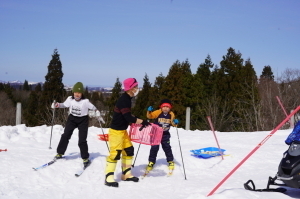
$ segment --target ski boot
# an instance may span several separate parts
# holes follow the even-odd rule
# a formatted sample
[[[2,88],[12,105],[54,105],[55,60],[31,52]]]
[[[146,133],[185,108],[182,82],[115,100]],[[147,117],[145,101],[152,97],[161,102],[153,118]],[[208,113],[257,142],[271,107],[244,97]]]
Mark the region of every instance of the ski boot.
[[[139,180],[139,178],[132,175],[131,171],[132,163],[132,156],[127,156],[122,158],[122,174],[121,179],[124,181],[129,181],[138,182]]]
[[[146,171],[151,171],[153,168],[155,163],[154,163],[150,161],[147,166],[146,169]]]
[[[170,161],[168,162],[169,164],[168,168],[169,166],[169,170],[174,170],[175,165],[174,161]]]
[[[114,179],[114,172],[116,168],[117,162],[116,160],[113,160],[108,157],[107,158],[105,173],[106,174],[105,177],[105,183],[103,183],[107,186],[112,187],[117,187],[119,186],[118,181],[117,183]]]
[[[54,160],[62,159],[63,157],[62,158],[63,154],[57,154],[54,158]]]
[[[87,158],[88,159],[83,159],[84,168],[88,167],[91,163],[89,159]]]

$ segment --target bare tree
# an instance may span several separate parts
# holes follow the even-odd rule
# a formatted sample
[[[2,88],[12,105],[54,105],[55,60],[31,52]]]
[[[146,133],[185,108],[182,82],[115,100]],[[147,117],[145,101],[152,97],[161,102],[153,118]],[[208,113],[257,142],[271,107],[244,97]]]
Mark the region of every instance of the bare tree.
[[[4,92],[0,92],[0,126],[7,125],[15,125],[16,121],[16,109],[14,106],[13,102],[8,97],[6,93]]]

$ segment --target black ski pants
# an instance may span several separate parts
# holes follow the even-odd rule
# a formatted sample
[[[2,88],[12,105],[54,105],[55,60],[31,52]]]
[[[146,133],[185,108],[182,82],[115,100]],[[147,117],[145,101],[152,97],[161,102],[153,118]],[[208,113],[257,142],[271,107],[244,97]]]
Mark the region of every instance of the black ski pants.
[[[170,134],[163,134],[161,142],[161,144],[166,156],[167,162],[171,161],[175,160],[174,159],[170,143]],[[154,145],[152,146],[151,146],[149,158],[148,160],[154,163],[156,162],[157,155],[159,150],[159,145]]]
[[[82,159],[86,159],[89,158],[88,148],[87,141],[87,137],[89,120],[88,116],[79,117],[73,116],[71,113],[68,117],[66,125],[64,132],[61,136],[61,138],[57,148],[57,153],[62,154],[64,154],[67,148],[70,139],[72,135],[75,128],[78,128],[79,132],[78,138],[79,136],[78,145],[80,149]]]

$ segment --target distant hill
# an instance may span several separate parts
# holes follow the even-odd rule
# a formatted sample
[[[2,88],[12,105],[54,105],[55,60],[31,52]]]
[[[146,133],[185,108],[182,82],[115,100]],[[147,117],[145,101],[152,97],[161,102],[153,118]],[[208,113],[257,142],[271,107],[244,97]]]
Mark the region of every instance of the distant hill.
[[[113,88],[114,87],[104,86],[106,87],[98,86],[87,86],[89,91],[93,91],[110,92]],[[6,84],[10,84],[10,86],[16,89],[20,89],[21,86],[25,83],[18,80],[12,81],[4,81],[0,80],[0,83]],[[41,82],[32,82],[28,81],[28,83],[34,91],[34,88],[39,84],[43,85],[45,83]],[[68,85],[64,85],[65,90],[69,91],[71,90],[73,85],[72,86]]]

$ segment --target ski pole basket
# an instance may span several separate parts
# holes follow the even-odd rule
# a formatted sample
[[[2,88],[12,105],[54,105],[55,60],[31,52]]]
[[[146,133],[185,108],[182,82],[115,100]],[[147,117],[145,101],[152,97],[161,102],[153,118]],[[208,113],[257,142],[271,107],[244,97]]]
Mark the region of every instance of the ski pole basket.
[[[129,132],[129,135],[131,139],[131,141],[147,145],[159,145],[161,141],[163,133],[163,129],[159,126],[155,124],[151,123],[152,124],[148,126],[141,129],[141,130],[139,129],[143,126],[140,124],[131,124]]]

